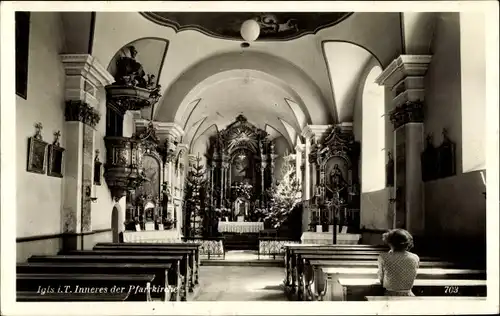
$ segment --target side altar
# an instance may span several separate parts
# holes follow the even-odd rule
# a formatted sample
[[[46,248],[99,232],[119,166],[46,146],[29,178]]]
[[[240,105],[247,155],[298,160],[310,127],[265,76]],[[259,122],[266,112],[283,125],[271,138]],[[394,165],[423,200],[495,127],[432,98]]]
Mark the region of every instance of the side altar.
[[[359,231],[360,204],[359,175],[360,143],[355,141],[351,124],[342,123],[335,126],[331,129],[327,136],[312,144],[311,152],[306,163],[310,164],[314,174],[312,185],[314,189],[313,196],[306,204],[306,210],[309,214],[309,231],[304,232],[301,239],[303,243],[335,244],[340,243],[357,244],[360,238]]]

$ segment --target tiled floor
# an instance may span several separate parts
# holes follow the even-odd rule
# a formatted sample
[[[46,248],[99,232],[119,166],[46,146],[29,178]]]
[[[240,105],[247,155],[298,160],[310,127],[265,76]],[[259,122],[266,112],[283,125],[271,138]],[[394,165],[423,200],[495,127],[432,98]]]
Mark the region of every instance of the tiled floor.
[[[284,269],[276,267],[228,266],[200,266],[200,288],[193,299],[193,301],[287,301],[283,289]]]

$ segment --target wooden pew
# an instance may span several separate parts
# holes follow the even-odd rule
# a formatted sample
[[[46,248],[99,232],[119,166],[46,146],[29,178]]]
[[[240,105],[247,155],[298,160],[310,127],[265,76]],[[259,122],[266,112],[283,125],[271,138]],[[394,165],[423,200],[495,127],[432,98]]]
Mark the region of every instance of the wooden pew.
[[[195,285],[199,284],[199,279],[200,255],[200,250],[201,244],[197,243],[190,243],[180,242],[178,243],[97,243],[94,247],[95,250],[102,249],[118,248],[121,249],[138,249],[142,250],[146,249],[150,250],[171,249],[189,249],[193,251],[195,255],[194,260],[196,264],[194,273],[195,275]]]
[[[302,265],[303,269],[301,271],[297,271],[297,275],[293,278],[302,285],[301,292],[312,285],[313,280],[317,280],[322,277],[317,275],[320,273],[316,270],[330,267],[334,267],[341,268],[339,267],[352,268],[378,268],[378,264],[377,260],[362,261],[350,260],[340,260],[330,255],[322,255],[306,254],[302,256]],[[421,261],[419,265],[422,268],[460,268],[455,263],[440,261]]]
[[[55,255],[53,256],[31,256],[28,260],[28,262],[59,262],[74,263],[78,262],[97,263],[105,262],[112,263],[172,263],[171,269],[174,269],[176,277],[175,280],[175,290],[179,293],[181,301],[186,301],[187,295],[187,282],[182,282],[182,277],[187,278],[187,266],[181,266],[183,256],[158,256],[124,255]]]
[[[112,249],[78,250],[65,252],[64,254],[69,255],[127,255],[150,256],[158,256],[156,255],[166,256],[170,255],[183,256],[181,264],[182,268],[186,267],[187,271],[186,272],[187,279],[186,280],[187,284],[186,284],[188,292],[192,292],[195,285],[194,278],[194,254],[192,250],[188,249],[163,249],[159,250],[139,249],[134,249],[130,250],[126,249],[120,249],[114,248]]]
[[[364,261],[366,265],[376,265],[377,260],[379,255],[359,255],[356,253],[349,255],[338,255],[333,252],[328,254],[322,253],[318,254],[308,251],[304,254],[302,250],[297,250],[294,254],[294,256],[289,264],[290,265],[291,273],[289,290],[292,295],[297,293],[297,299],[302,300],[303,298],[303,292],[302,290],[306,284],[304,280],[304,268],[310,260],[320,259],[333,262],[339,261],[346,262],[356,262],[361,265]],[[436,266],[447,265],[447,263],[443,264],[433,258],[427,257],[422,257],[421,260],[435,260],[427,263],[429,261],[421,261],[421,266],[430,266],[434,267]]]
[[[486,280],[450,279],[416,279],[412,291],[417,296],[486,296]],[[342,288],[341,300],[362,300],[367,296],[379,296],[383,293],[383,289],[378,280],[374,278],[366,279],[341,278],[337,281]]]
[[[128,293],[129,300],[147,301],[151,301],[150,290],[150,286],[156,275],[118,274],[120,275],[112,274],[48,274],[17,273],[16,278],[16,290],[22,292],[26,291],[39,293],[44,296],[44,292],[53,293],[64,293],[68,295],[79,294],[107,294],[117,290],[121,293]]]
[[[414,297],[406,296],[365,296],[366,301],[424,301],[428,300],[437,301],[477,301],[482,301],[486,300],[486,297],[464,296],[412,296]]]
[[[128,243],[123,244],[115,244],[111,246],[103,245],[94,247],[93,250],[100,250],[98,251],[108,250],[125,251],[123,250],[132,251],[143,251],[141,252],[150,251],[172,251],[172,253],[179,252],[190,252],[190,266],[193,270],[192,272],[194,276],[193,286],[199,285],[199,270],[200,262],[199,247],[195,246],[188,247],[172,246],[167,245],[161,246],[148,246],[148,245],[140,247],[138,246],[128,246]]]
[[[34,291],[16,291],[16,302],[38,302],[42,301],[49,302],[49,301],[53,302],[70,301],[68,302],[85,301],[91,302],[104,301],[126,301],[128,297],[129,292],[123,293],[92,294],[71,294],[71,295],[64,293],[47,293],[43,295]]]
[[[295,293],[295,289],[293,285],[294,284],[293,280],[294,276],[293,272],[295,267],[295,257],[294,252],[301,250],[316,250],[313,252],[324,250],[329,250],[342,252],[346,251],[350,251],[354,253],[369,251],[386,251],[387,247],[383,246],[361,245],[322,245],[300,244],[290,244],[284,245],[285,251],[285,278],[284,282],[285,284],[285,288],[289,288],[292,293]]]
[[[163,301],[170,300],[180,300],[179,291],[174,290],[177,278],[175,269],[171,269],[173,263],[117,263],[95,262],[86,263],[78,262],[28,262],[24,263],[18,263],[16,269],[16,273],[50,273],[54,274],[58,273],[67,274],[73,273],[86,274],[155,274],[155,279],[151,285],[152,289],[151,293],[152,297],[160,297]]]
[[[343,290],[339,283],[339,279],[350,279],[377,278],[378,268],[373,267],[369,268],[350,267],[324,267],[323,269],[315,269],[311,282],[306,277],[305,297],[315,300],[341,300]],[[486,280],[486,270],[462,269],[425,268],[419,268],[417,275],[417,280],[432,279],[450,279],[457,280],[461,279],[482,280]],[[318,289],[311,285],[315,282],[319,283]]]

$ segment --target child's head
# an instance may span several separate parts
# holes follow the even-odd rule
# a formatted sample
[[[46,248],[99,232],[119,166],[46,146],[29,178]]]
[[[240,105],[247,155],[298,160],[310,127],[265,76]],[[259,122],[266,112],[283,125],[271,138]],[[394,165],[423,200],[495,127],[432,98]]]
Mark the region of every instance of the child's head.
[[[413,246],[413,238],[409,232],[403,229],[393,229],[383,235],[383,241],[390,246],[392,250],[397,251],[401,251],[410,250]]]

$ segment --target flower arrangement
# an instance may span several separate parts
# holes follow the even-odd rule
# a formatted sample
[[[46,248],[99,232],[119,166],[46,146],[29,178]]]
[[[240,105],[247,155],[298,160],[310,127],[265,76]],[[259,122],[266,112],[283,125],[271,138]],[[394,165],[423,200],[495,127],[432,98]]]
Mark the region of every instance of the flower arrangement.
[[[171,229],[175,222],[172,218],[168,217],[166,218],[164,218],[163,223],[165,227],[165,229]]]

